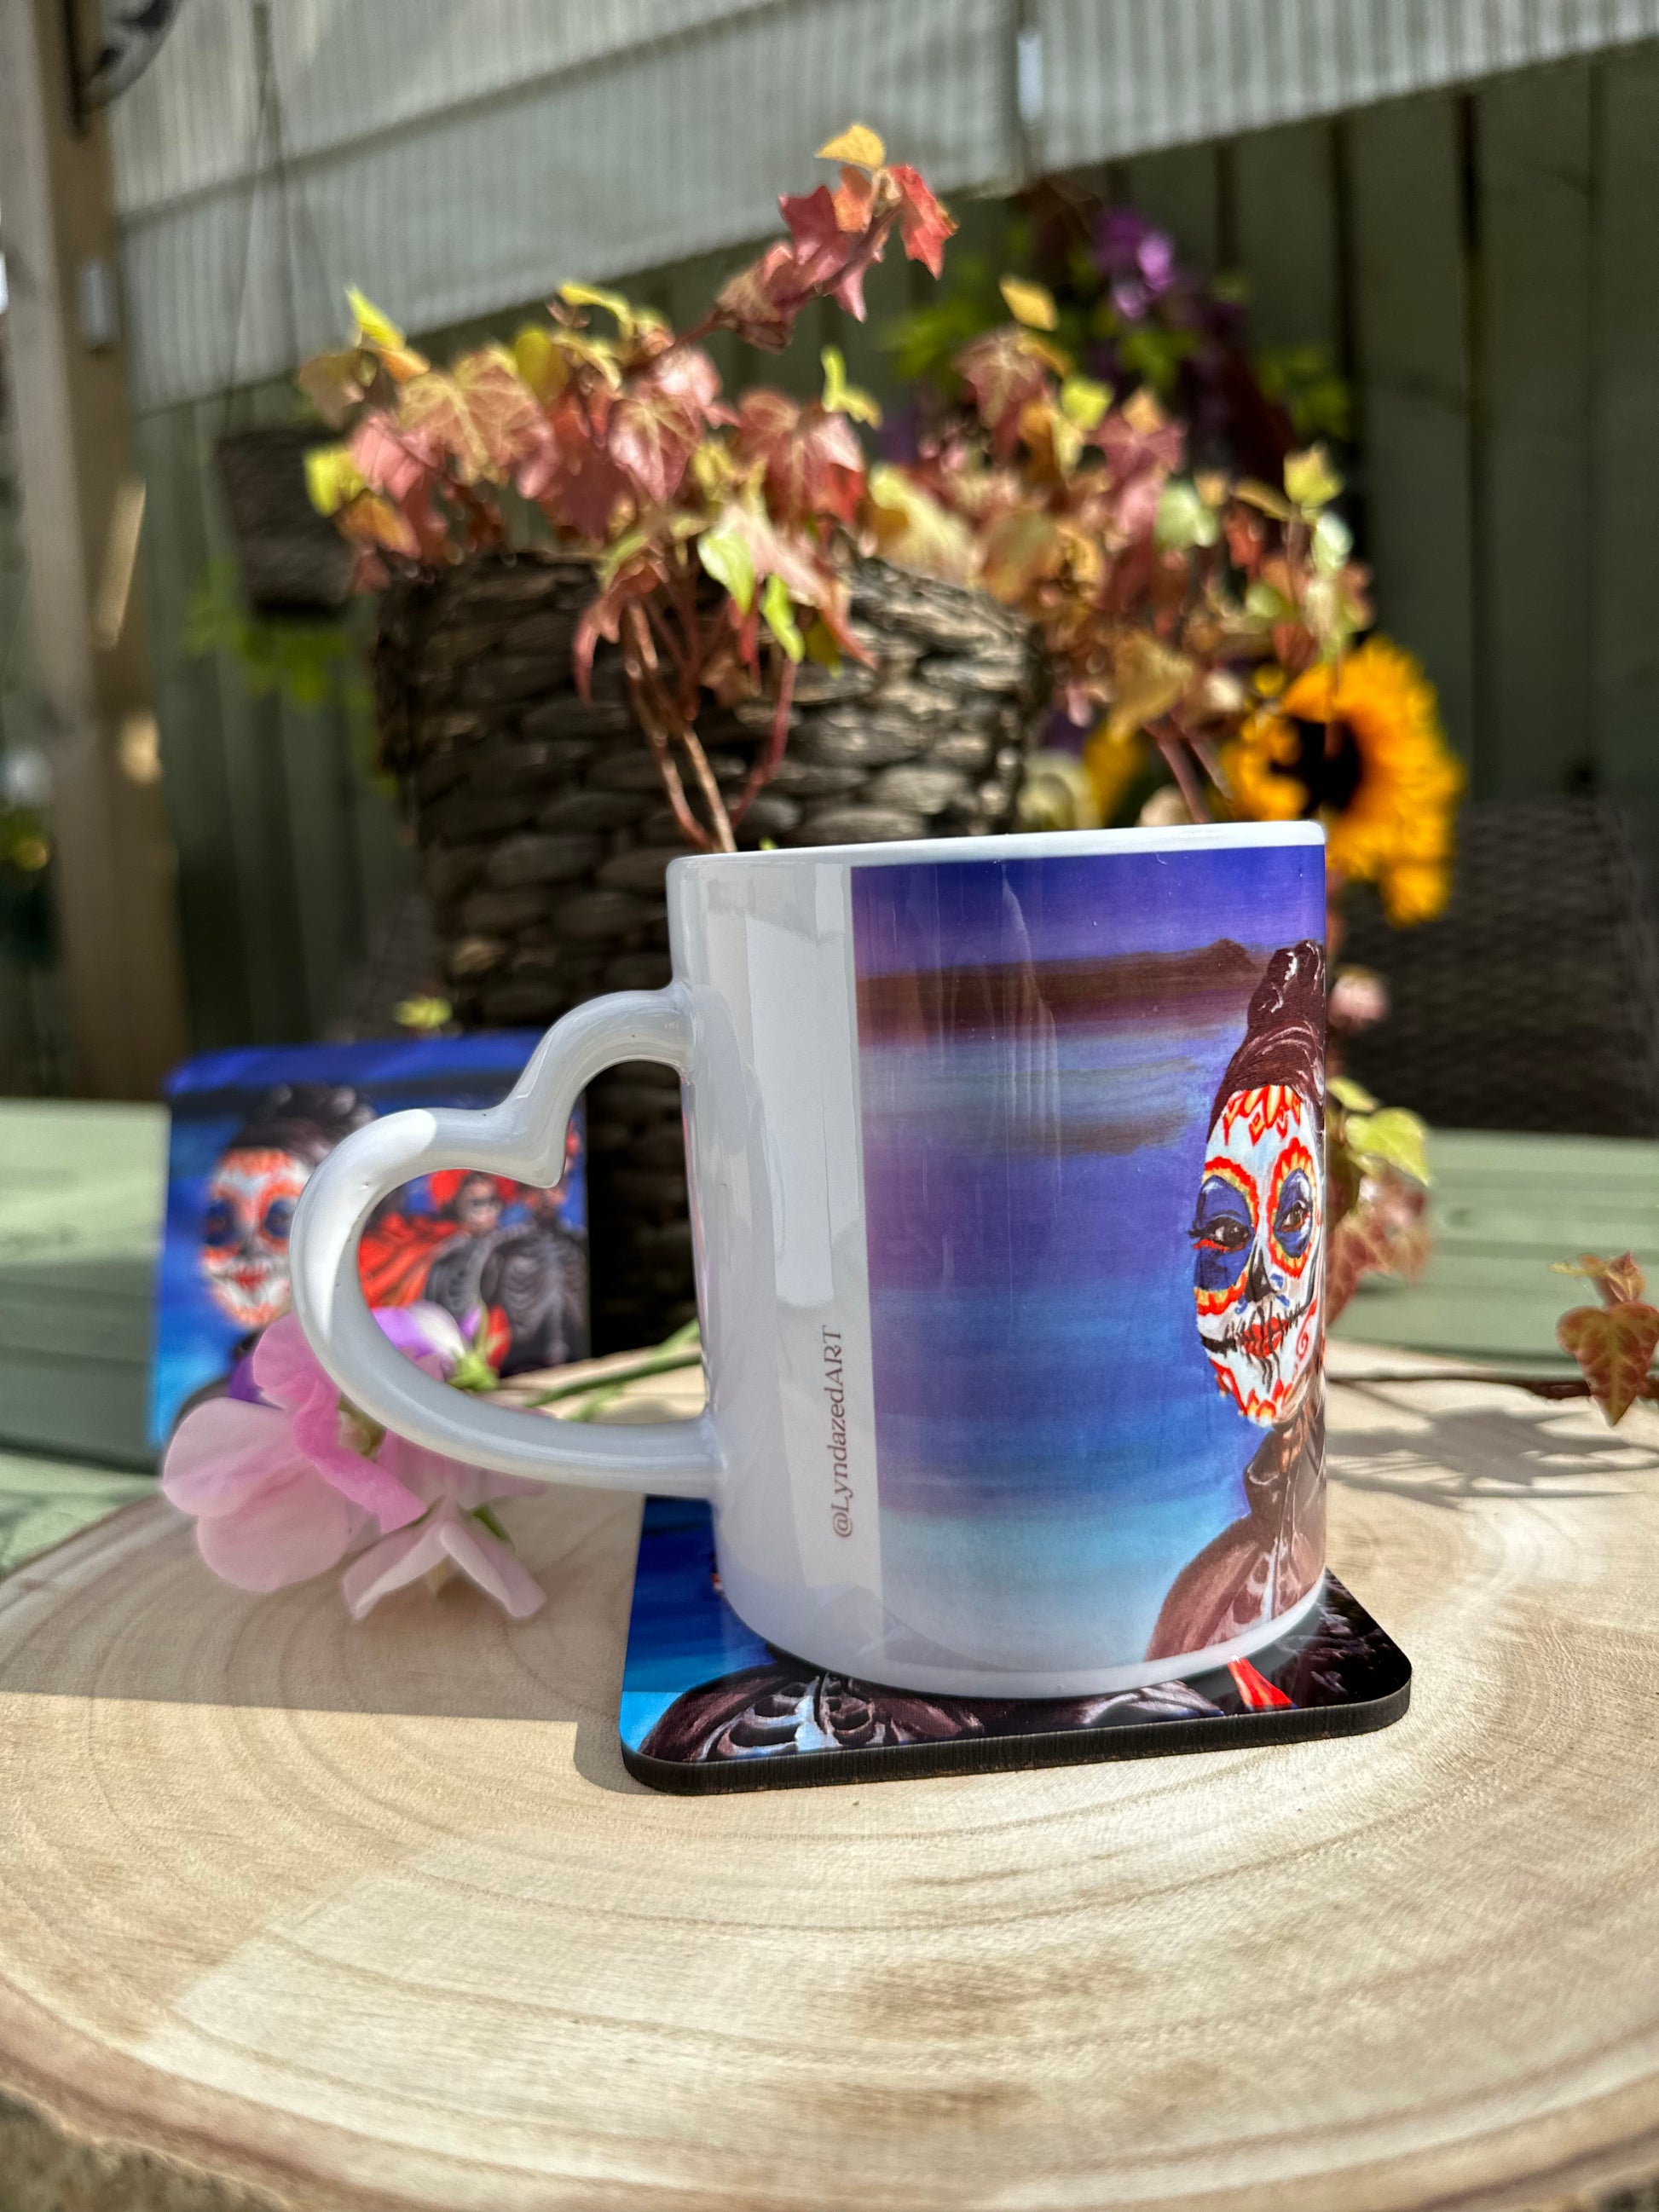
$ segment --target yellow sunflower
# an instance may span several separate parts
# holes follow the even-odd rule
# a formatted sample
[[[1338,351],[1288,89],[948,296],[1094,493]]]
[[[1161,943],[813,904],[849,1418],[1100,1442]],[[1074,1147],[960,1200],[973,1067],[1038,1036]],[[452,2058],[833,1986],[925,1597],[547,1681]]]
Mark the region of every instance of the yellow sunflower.
[[[1462,769],[1446,744],[1435,691],[1413,657],[1382,637],[1372,637],[1346,655],[1337,670],[1323,665],[1306,672],[1253,714],[1224,752],[1224,764],[1237,810],[1243,817],[1273,821],[1315,816],[1325,823],[1333,877],[1376,883],[1390,921],[1401,926],[1431,920],[1443,909],[1449,895],[1455,808],[1464,782]]]

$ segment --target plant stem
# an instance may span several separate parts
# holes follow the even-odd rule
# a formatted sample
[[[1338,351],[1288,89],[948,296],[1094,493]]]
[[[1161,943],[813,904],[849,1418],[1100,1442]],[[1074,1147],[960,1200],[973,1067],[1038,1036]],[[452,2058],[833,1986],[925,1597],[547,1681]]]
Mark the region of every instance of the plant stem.
[[[672,754],[671,743],[650,690],[656,661],[648,627],[636,605],[629,607],[624,618],[624,668],[634,711],[651,745],[672,810],[689,843],[705,850],[713,849],[712,839],[691,811]]]
[[[582,1380],[556,1385],[523,1401],[531,1409],[589,1395],[611,1394],[632,1382],[663,1373],[683,1370],[702,1364],[702,1350],[668,1351],[665,1347],[647,1358],[626,1367],[616,1369],[602,1377]]]
[[[1191,820],[1195,823],[1209,821],[1211,817],[1187,755],[1184,738],[1161,732],[1153,732],[1154,742],[1170,770],[1187,806]]]
[[[682,718],[678,735],[690,761],[708,807],[713,828],[709,848],[729,853],[737,851],[732,824],[719,786],[692,724]]]
[[[1474,1368],[1426,1370],[1382,1370],[1357,1374],[1331,1375],[1330,1382],[1355,1386],[1455,1382],[1474,1382],[1513,1386],[1543,1399],[1560,1401],[1591,1396],[1589,1382],[1582,1376],[1529,1376],[1486,1369]]]
[[[744,820],[756,795],[771,781],[783,758],[789,732],[790,715],[796,672],[796,664],[785,656],[768,744],[754,765],[730,814],[734,829]]]

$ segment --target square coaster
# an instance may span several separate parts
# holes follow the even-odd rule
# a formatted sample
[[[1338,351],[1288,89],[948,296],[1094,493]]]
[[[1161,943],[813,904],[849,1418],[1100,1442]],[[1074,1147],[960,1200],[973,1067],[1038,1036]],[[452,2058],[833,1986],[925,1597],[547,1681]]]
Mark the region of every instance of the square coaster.
[[[709,1509],[704,1503],[652,1498],[644,1505],[620,1707],[621,1749],[629,1771],[653,1788],[685,1793],[849,1782],[1176,1753],[1370,1732],[1401,1718],[1410,1701],[1410,1662],[1339,1580],[1327,1573],[1323,1599],[1288,1633],[1246,1660],[1133,1691],[1061,1699],[957,1698],[890,1689],[827,1673],[768,1645],[737,1618],[718,1588]]]

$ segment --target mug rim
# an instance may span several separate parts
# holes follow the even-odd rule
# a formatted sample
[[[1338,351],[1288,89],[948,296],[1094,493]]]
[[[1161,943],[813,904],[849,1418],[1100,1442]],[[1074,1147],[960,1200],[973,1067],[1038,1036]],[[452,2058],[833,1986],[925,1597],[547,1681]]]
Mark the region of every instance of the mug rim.
[[[1286,822],[1237,822],[1079,830],[1019,831],[960,837],[865,842],[730,853],[697,853],[678,855],[666,872],[670,882],[685,871],[702,872],[715,868],[844,860],[852,865],[897,866],[917,861],[957,864],[1063,854],[1086,857],[1117,852],[1197,851],[1231,848],[1326,846],[1326,832],[1320,822],[1298,819]]]

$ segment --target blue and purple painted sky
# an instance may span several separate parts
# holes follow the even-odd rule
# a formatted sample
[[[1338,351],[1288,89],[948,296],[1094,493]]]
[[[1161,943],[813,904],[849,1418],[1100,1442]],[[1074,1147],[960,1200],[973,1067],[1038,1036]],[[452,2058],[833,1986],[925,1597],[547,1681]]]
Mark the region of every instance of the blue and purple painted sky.
[[[853,890],[884,1575],[889,1605],[934,1639],[949,1639],[936,1589],[950,1586],[996,1637],[1008,1666],[1127,1663],[1141,1657],[1168,1586],[1188,1559],[1243,1510],[1242,1471],[1262,1437],[1220,1396],[1195,1336],[1188,1237],[1214,1087],[1243,1032],[1249,991],[1273,946],[1323,934],[1323,853],[1317,846],[1261,847],[860,867]]]

